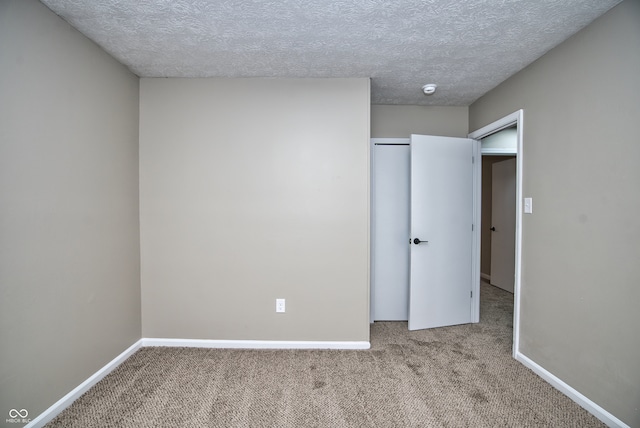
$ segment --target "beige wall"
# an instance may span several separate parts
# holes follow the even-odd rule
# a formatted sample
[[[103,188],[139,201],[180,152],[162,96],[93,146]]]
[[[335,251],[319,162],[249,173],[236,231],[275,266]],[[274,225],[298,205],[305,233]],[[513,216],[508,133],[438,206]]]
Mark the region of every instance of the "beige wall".
[[[138,196],[138,79],[95,45],[35,0],[3,0],[0,4],[0,233],[0,423],[5,423],[10,408],[27,409],[31,418],[35,417],[131,345],[141,337],[140,314]]]
[[[144,337],[208,339],[368,341],[368,249],[369,79],[141,79],[140,174],[143,320]],[[275,314],[275,298],[286,298],[286,314]]]
[[[412,134],[420,134],[456,137],[466,137],[468,133],[468,107],[446,107],[424,106],[394,105],[371,105],[371,138],[408,138]]]
[[[637,306],[640,301],[640,223],[637,216],[640,211],[640,142],[638,127],[640,112],[640,1],[627,0],[566,42],[474,103],[470,109],[470,130],[475,130],[520,108],[524,108],[524,196],[533,197],[533,214],[523,218],[523,262],[521,324],[521,352],[631,426],[640,426],[640,341],[638,331],[640,316]]]

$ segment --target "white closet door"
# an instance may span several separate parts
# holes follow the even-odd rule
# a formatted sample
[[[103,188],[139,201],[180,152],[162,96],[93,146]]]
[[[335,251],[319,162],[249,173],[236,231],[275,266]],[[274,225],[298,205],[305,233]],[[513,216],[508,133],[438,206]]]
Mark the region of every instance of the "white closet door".
[[[373,204],[374,216],[374,241],[373,256],[374,280],[373,319],[377,321],[392,320],[408,320],[409,286],[409,209],[410,149],[408,145],[387,144],[374,146]]]

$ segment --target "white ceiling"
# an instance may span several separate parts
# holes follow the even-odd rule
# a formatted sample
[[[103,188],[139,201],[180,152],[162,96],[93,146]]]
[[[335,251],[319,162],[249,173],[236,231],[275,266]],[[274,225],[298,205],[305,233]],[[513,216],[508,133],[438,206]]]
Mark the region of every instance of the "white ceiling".
[[[622,0],[267,0],[40,0],[47,6],[141,77],[370,77],[372,81],[372,104],[447,105],[468,105],[597,18]],[[421,88],[424,83],[437,83],[437,94],[429,97],[422,94]]]

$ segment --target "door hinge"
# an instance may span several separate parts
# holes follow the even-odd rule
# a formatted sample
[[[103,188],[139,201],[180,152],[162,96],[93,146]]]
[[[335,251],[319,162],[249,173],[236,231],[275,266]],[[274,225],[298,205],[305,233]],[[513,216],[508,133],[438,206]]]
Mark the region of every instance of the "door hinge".
[[[471,290],[470,295],[471,299],[473,297],[473,293]]]
[[[472,224],[472,231],[474,231],[474,224]]]
[[[472,156],[472,164],[476,163],[475,162],[475,158],[476,157]]]

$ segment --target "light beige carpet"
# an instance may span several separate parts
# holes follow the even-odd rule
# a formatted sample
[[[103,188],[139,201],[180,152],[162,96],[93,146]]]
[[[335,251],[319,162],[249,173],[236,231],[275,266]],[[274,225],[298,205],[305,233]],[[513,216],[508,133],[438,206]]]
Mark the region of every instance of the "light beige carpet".
[[[587,427],[604,426],[599,421],[511,357],[513,295],[488,285],[482,285],[481,323],[477,324],[409,332],[405,322],[374,323],[371,332],[372,349],[364,351],[274,350],[220,350],[185,348],[144,348],[140,350],[53,420],[47,427],[392,427]]]

